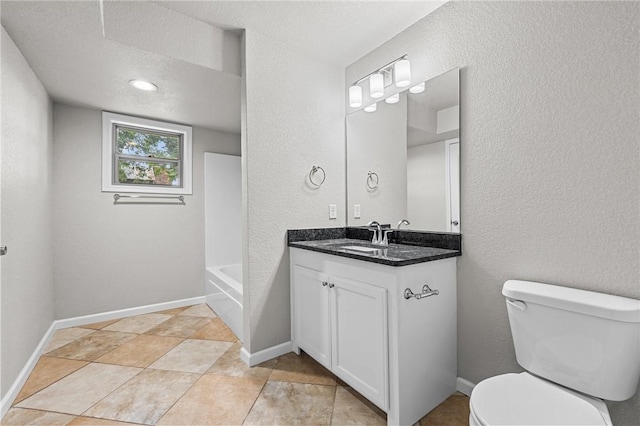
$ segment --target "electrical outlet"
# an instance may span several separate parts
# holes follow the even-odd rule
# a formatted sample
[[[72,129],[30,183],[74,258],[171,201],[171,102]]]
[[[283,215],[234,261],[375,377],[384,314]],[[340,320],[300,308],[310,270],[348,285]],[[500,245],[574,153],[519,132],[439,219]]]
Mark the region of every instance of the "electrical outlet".
[[[361,215],[361,207],[359,204],[355,204],[354,207],[354,218],[356,219],[360,219]]]
[[[333,204],[330,204],[329,207],[329,219],[336,219],[337,217],[337,205]]]

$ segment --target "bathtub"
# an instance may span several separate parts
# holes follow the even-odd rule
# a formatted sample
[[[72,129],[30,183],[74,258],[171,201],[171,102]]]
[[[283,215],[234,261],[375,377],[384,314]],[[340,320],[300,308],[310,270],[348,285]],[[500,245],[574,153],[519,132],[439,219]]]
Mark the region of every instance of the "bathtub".
[[[243,340],[242,331],[242,318],[243,314],[242,297],[243,290],[242,281],[242,264],[233,264],[235,265],[214,266],[206,268],[206,281],[205,286],[206,302],[211,308],[226,324],[236,335],[241,342]]]

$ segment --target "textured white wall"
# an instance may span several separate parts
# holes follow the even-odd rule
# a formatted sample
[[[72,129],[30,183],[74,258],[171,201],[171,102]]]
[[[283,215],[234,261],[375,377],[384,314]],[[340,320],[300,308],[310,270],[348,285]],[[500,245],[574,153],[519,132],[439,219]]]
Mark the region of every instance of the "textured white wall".
[[[344,226],[345,186],[344,106],[343,101],[344,69],[324,62],[293,48],[247,29],[244,39],[245,59],[243,89],[247,96],[243,108],[243,204],[245,217],[243,231],[246,246],[243,252],[244,275],[244,343],[247,350],[252,353],[290,340],[289,260],[286,238],[286,229],[321,227]],[[306,180],[312,165],[319,165],[326,170],[326,180],[320,188],[311,187]],[[338,206],[338,220],[328,218],[329,203]]]
[[[9,247],[9,253],[1,258],[1,372],[0,394],[3,398],[54,319],[54,290],[52,274],[52,223],[50,214],[52,183],[52,105],[45,90],[3,27],[1,38],[1,121],[2,159],[1,176],[2,186],[1,243]]]
[[[410,228],[414,229],[447,232],[446,170],[445,163],[445,141],[411,147],[407,151],[407,218],[411,223]]]
[[[516,362],[501,288],[506,279],[516,278],[540,281],[631,297],[640,298],[640,154],[638,142],[640,93],[639,54],[640,2],[450,2],[346,69],[347,83],[406,52],[411,58],[414,81],[419,81],[457,66],[461,68],[461,223],[463,231],[463,256],[458,259],[458,332],[459,376],[475,382],[497,374],[521,370]],[[626,402],[609,403],[615,424],[637,424],[640,414],[640,394]]]
[[[348,115],[346,119],[347,135],[347,181],[348,207],[348,225],[353,226],[362,226],[373,220],[383,224],[395,224],[400,220],[407,217],[407,98],[404,94],[397,104],[378,103],[376,112],[370,113],[361,110]],[[369,170],[378,174],[378,189],[372,190],[366,185]],[[361,219],[354,218],[354,204],[361,205]]]
[[[205,165],[205,185],[204,189],[205,197],[205,239],[206,267],[238,264],[242,262],[241,236],[242,218],[241,212],[242,204],[242,183],[241,158],[236,155],[227,155],[212,153],[205,153],[204,157]]]
[[[55,104],[53,118],[54,151],[54,197],[53,204],[55,251],[54,266],[56,317],[63,318],[174,300],[202,295],[204,291],[204,151],[239,155],[240,149],[239,135],[198,128],[193,128],[193,195],[185,196],[186,206],[168,205],[113,205],[113,193],[101,193],[101,111]]]

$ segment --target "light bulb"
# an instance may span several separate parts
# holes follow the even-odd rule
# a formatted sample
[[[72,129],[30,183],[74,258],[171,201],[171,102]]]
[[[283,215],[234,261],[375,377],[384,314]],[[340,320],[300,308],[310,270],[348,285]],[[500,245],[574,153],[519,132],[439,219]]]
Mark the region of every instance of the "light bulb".
[[[394,104],[399,102],[399,93],[397,93],[385,99],[385,102],[389,104]]]
[[[395,81],[395,85],[399,88],[408,86],[411,82],[411,78],[410,63],[408,59],[403,59],[395,63],[394,67]]]
[[[157,90],[157,86],[154,84],[150,82],[143,80],[134,79],[129,81],[129,84],[138,89],[146,91],[153,91]]]
[[[372,74],[369,80],[370,86],[370,96],[375,99],[380,98],[384,96],[384,76],[380,73]]]
[[[415,86],[414,86],[409,89],[410,93],[417,94],[421,93],[425,91],[425,82],[423,82],[419,84]]]
[[[362,106],[362,88],[358,85],[353,85],[349,87],[349,103],[350,107],[355,108]]]
[[[375,112],[377,109],[377,103],[372,103],[374,104],[369,105],[366,107],[364,109],[365,112]]]

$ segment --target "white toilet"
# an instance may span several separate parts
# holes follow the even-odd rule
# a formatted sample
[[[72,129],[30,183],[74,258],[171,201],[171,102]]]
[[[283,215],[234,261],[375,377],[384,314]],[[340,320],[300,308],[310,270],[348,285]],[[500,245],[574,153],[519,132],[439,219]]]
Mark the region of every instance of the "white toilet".
[[[533,282],[511,280],[506,282],[503,288],[518,363],[528,372],[517,374],[506,374],[489,378],[475,386],[470,397],[470,425],[613,425],[608,410],[602,399],[617,401],[625,400],[635,395],[640,377],[640,300]]]

